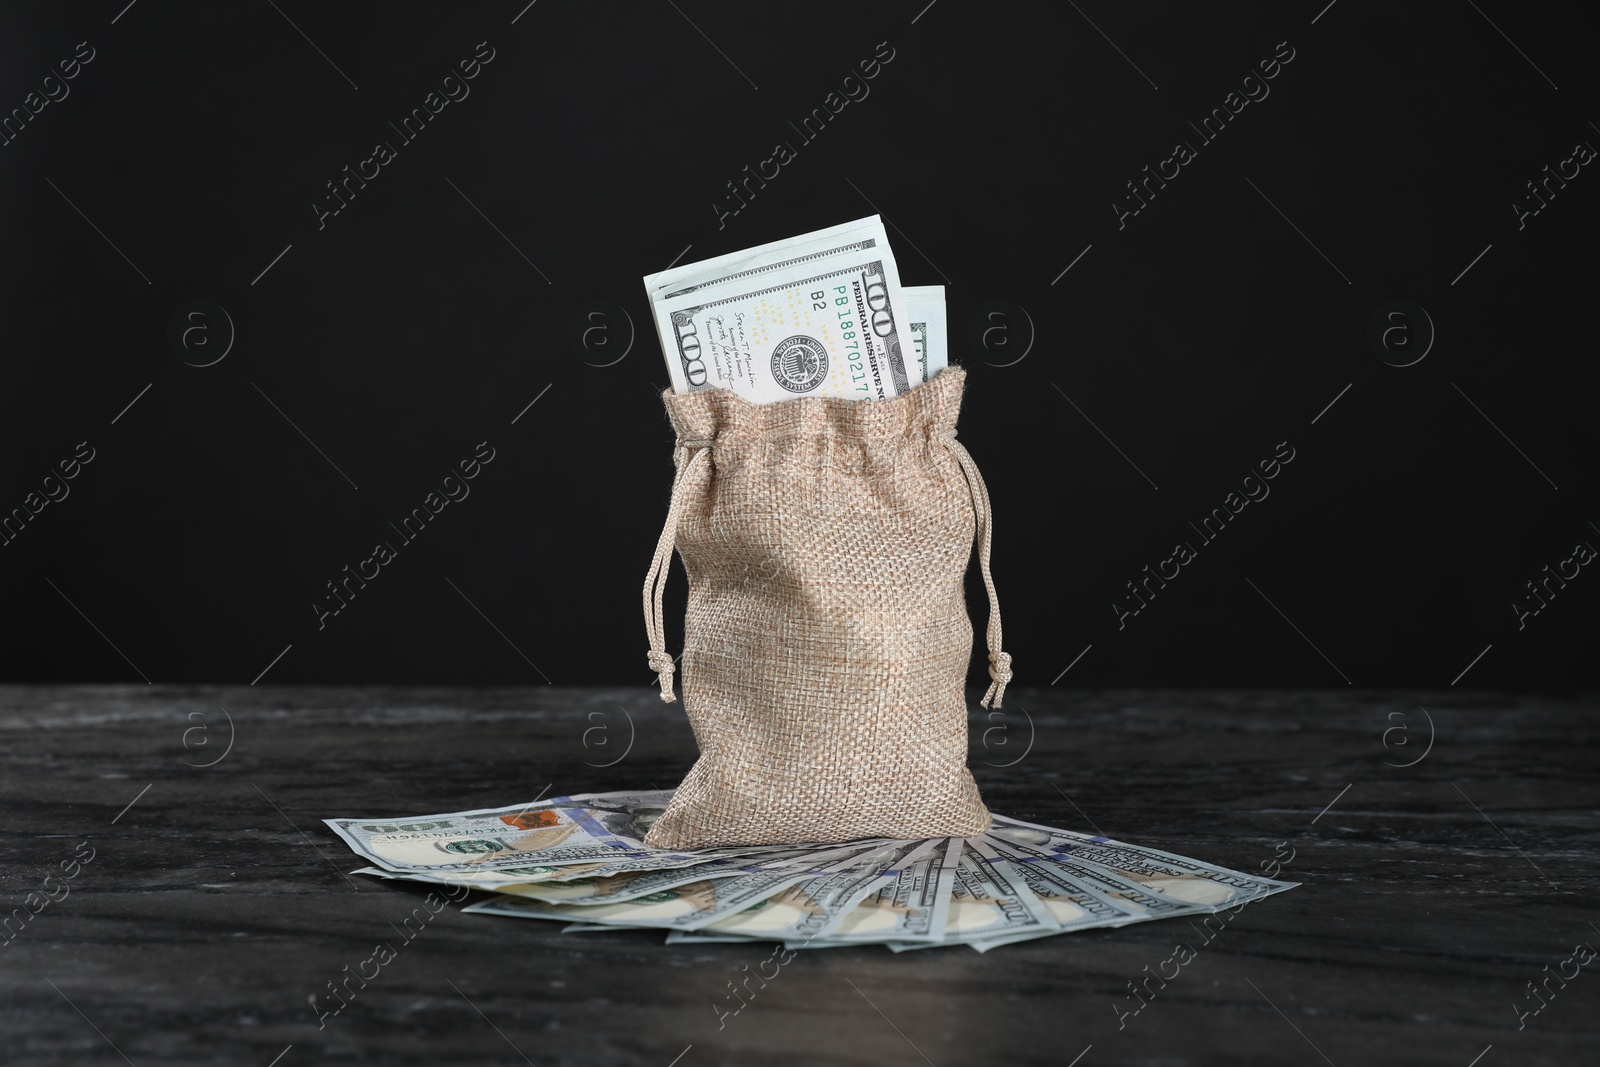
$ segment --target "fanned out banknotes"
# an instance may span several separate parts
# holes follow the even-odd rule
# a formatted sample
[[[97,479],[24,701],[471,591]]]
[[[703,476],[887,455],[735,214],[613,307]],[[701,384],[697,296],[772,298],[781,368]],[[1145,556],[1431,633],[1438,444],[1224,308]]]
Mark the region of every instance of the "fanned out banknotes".
[[[1129,843],[997,816],[983,836],[910,841],[869,838],[841,844],[787,845],[673,851],[645,847],[641,839],[672,798],[671,790],[576,794],[528,804],[407,818],[324,820],[369,865],[351,873],[489,891],[495,895],[465,907],[464,912],[558,921],[569,931],[632,927],[665,929],[667,942],[780,942],[790,949],[882,944],[899,951],[963,944],[978,950],[1072,931],[1222,910],[1278,893],[1296,885]]]
[[[646,276],[644,282],[674,390],[680,393],[724,387],[753,402],[768,403],[805,395],[888,400],[924,382],[948,363],[943,286],[903,287],[880,216],[874,216]]]

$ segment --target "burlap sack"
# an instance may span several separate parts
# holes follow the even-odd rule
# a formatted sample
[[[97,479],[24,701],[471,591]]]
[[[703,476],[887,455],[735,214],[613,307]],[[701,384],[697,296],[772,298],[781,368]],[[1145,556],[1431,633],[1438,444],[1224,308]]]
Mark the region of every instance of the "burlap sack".
[[[951,367],[895,399],[880,401],[809,397],[755,405],[724,389],[663,396],[677,439],[672,503],[643,596],[652,667],[659,673],[662,700],[672,701],[673,658],[664,648],[661,599],[675,544],[689,580],[682,672],[684,703],[701,754],[644,841],[658,848],[976,835],[991,819],[967,766],[967,713],[964,686],[973,637],[962,586],[976,526],[991,611],[988,634],[993,683],[981,703],[999,707],[1010,673],[989,566],[989,508],[981,476],[954,433],[966,372]]]

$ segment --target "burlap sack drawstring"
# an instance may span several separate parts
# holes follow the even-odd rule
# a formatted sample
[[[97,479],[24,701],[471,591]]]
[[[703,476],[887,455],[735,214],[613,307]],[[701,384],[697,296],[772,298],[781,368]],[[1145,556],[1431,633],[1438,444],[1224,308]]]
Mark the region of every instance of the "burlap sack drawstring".
[[[1001,707],[1005,687],[1012,680],[1011,655],[1002,651],[1002,627],[997,592],[991,575],[990,562],[992,531],[992,512],[985,484],[974,460],[955,436],[956,431],[952,429],[939,436],[941,440],[960,463],[967,480],[972,499],[978,529],[980,570],[987,592],[990,610],[986,633],[986,642],[989,652],[991,684],[980,702],[981,707]]]
[[[708,454],[711,440],[680,440],[676,471],[667,516],[643,590],[643,608],[650,649],[647,658],[650,668],[657,673],[663,702],[674,702],[672,679],[676,661],[665,649],[665,629],[663,615],[663,595],[670,570],[678,526],[683,507],[684,487],[688,482],[690,469]],[[687,461],[682,457],[692,451]]]

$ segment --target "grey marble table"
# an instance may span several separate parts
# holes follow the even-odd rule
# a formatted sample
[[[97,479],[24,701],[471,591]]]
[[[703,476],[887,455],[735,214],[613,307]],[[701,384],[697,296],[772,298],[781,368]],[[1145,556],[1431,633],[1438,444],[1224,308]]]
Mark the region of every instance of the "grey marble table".
[[[1209,932],[1179,919],[1063,936],[978,954],[963,947],[896,955],[880,947],[800,952],[731,1016],[728,988],[771,954],[763,945],[664,945],[659,932],[563,933],[553,924],[442,911],[337,1014],[320,1020],[310,1000],[367,959],[421,900],[422,889],[346,875],[361,862],[321,825],[322,817],[426,813],[522,802],[540,794],[675,785],[695,752],[679,705],[663,705],[649,690],[152,687],[0,687],[6,934],[0,941],[0,1059],[13,1064],[310,1064],[765,1065],[1445,1064],[1452,1067],[1600,1063],[1600,963],[1575,963],[1578,945],[1598,946],[1596,699],[1586,693],[1525,696],[1472,692],[1014,691],[995,716],[972,707],[972,765],[991,808],[1003,814],[1122,838],[1252,871],[1276,854],[1301,887],[1243,908]]]

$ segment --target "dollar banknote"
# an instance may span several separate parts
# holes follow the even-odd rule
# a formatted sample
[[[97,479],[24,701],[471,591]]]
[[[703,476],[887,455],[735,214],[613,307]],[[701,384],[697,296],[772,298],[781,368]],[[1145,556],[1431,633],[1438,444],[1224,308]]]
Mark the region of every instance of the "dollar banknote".
[[[616,903],[553,903],[521,896],[499,895],[461,909],[465,912],[528,918],[557,919],[629,926],[648,926],[666,929],[697,930],[778,894],[792,885],[850,862],[840,854],[853,854],[858,849],[846,848],[815,855],[809,867],[788,867],[755,871],[743,871],[732,877],[696,880],[666,888],[635,900]]]
[[[743,943],[748,944],[762,940],[761,938],[732,933],[725,933],[707,930],[686,931],[682,930],[669,930],[664,938],[666,944],[690,943]]]
[[[736,935],[743,938],[784,941],[804,941],[828,936],[865,896],[898,877],[902,868],[939,843],[935,840],[923,842],[898,842],[863,852],[840,869],[806,879],[765,900],[701,928],[693,937],[708,940],[719,935]]]
[[[895,877],[867,895],[832,926],[827,937],[815,937],[786,941],[787,948],[822,948],[874,943],[918,941],[939,942],[943,937],[950,906],[955,863],[950,839],[937,838],[928,842],[928,846],[903,862]]]
[[[568,878],[579,878],[606,864],[573,864],[562,866],[532,866],[495,871],[487,870],[471,872],[397,872],[377,867],[364,867],[349,872],[389,880],[405,880],[452,886],[460,886],[498,892],[508,891],[507,887]]]
[[[778,942],[788,949],[886,945],[895,952],[964,944],[980,952],[1061,933],[1211,912],[1292,888],[1297,885],[1099,835],[1093,836],[995,815],[989,831],[971,838],[938,838],[912,842],[874,838],[834,844],[776,844],[725,849],[663,850],[645,847],[642,839],[672,797],[669,790],[577,794],[528,804],[405,818],[324,820],[353,850],[374,864],[354,872],[382,879],[465,887],[494,894],[462,911],[557,921],[573,932],[648,927],[666,930],[670,943]]]
[[[1006,857],[983,837],[969,839],[969,846],[986,863],[1004,864],[1007,871],[1019,878],[1050,915],[1058,929],[1067,930],[1122,925],[1139,919],[1139,912],[1134,907],[1105,900],[1073,881],[1066,871],[1057,866],[1025,862],[1017,856]]]
[[[1121,925],[1141,919],[1146,914],[1141,909],[1094,892],[1075,879],[1071,873],[1057,865],[1025,862],[1023,857],[1013,855],[1011,867],[1052,915],[1059,929],[1066,930]],[[984,856],[1002,856],[990,843],[979,840],[973,843]]]
[[[1214,908],[1165,896],[1090,862],[1043,854],[1026,846],[1010,845],[999,839],[989,839],[1000,854],[1017,862],[1056,870],[1064,874],[1083,890],[1107,902],[1133,911],[1139,919],[1168,918],[1198,912],[1211,912]]]
[[[1143,920],[1147,914],[1141,909],[1091,892],[1073,879],[1069,873],[1057,865],[1022,861],[1019,857],[1008,865],[1008,870],[1021,880],[1043,905],[1055,921],[1054,929],[1001,931],[996,934],[968,939],[967,944],[981,952],[1003,945],[1071,931],[1118,926]],[[1005,860],[995,848],[981,837],[968,842],[986,861]]]
[[[948,364],[948,350],[944,286],[906,286],[902,288],[906,298],[908,330],[920,380],[927,381]]]
[[[734,850],[666,851],[645,848],[641,839],[671,798],[670,790],[632,793],[589,794],[556,798],[536,803],[406,818],[324,820],[353,850],[381,868],[402,873],[480,872],[539,866],[582,864],[627,865],[626,869],[686,866],[730,853]]]
[[[820,853],[808,849],[762,849],[751,854],[713,859],[683,867],[634,869],[629,861],[601,866],[574,877],[552,877],[504,885],[497,892],[558,903],[585,905],[624,902],[700,880],[783,871],[792,868],[808,872],[815,864]],[[847,854],[865,848],[850,859],[849,875],[853,877],[879,876],[883,863],[897,850],[893,847],[874,846],[867,841],[852,843],[841,851],[836,845],[827,855]],[[846,877],[843,873],[822,878]],[[618,867],[627,868],[612,874]]]
[[[726,387],[751,402],[768,403],[806,395],[888,400],[913,386],[909,335],[898,269],[880,218],[876,216],[645,277],[653,316],[675,392]]]
[[[880,216],[875,215],[671,268],[644,277],[645,290],[653,297],[674,299],[693,293],[709,293],[723,286],[740,285],[802,265],[886,245],[887,237]]]
[[[957,838],[950,841],[948,862],[954,865],[949,908],[941,942],[946,944],[1005,939],[1056,932],[1059,925],[1051,912],[1032,891],[1007,859],[973,841]],[[934,946],[927,942],[890,942],[889,947],[897,951]]]
[[[571,880],[608,878],[630,873],[674,869],[687,869],[710,865],[711,869],[718,869],[726,861],[746,865],[751,869],[773,869],[803,862],[810,852],[795,852],[789,848],[740,846],[688,853],[650,850],[608,862],[571,865],[567,874],[559,873],[526,881],[558,883]]]
[[[1037,851],[1043,854],[1091,862],[1167,897],[1220,909],[1276,893],[1298,884],[1249,874],[1141,846],[1033,824],[998,815],[994,820],[988,835],[1013,846]]]
[[[633,871],[601,877],[583,877],[561,881],[532,882],[503,886],[498,892],[547,902],[581,906],[622,903],[698,881],[734,877],[754,872],[750,869],[731,866],[737,860],[699,864],[689,867]]]

